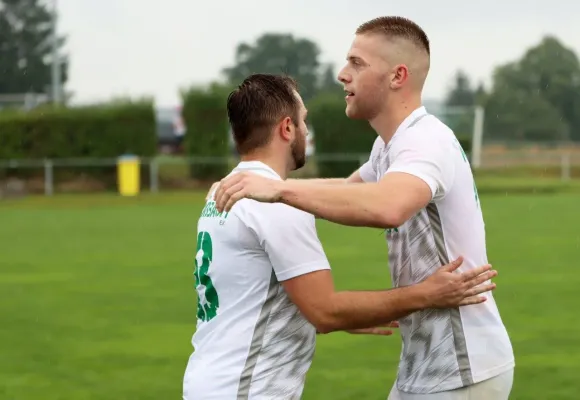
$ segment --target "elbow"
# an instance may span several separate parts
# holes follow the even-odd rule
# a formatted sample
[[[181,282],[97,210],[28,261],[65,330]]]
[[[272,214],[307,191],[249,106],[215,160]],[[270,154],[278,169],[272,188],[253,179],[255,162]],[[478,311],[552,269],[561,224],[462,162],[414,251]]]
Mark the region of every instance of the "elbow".
[[[373,202],[367,205],[365,212],[366,217],[365,219],[366,226],[382,229],[398,228],[399,226],[403,225],[407,218],[404,208],[395,204],[388,204],[384,201],[381,201],[378,196]]]
[[[328,334],[338,330],[333,324],[328,322],[329,321],[314,321],[316,322],[312,322],[312,323],[316,329],[316,332],[320,334]]]
[[[376,224],[376,227],[383,229],[388,229],[397,228],[404,224],[407,218],[402,211],[396,210],[382,210],[377,216],[375,220]]]
[[[331,317],[328,313],[324,312],[319,312],[309,317],[309,321],[316,329],[317,333],[322,334],[326,334],[340,330],[339,325],[335,319]]]

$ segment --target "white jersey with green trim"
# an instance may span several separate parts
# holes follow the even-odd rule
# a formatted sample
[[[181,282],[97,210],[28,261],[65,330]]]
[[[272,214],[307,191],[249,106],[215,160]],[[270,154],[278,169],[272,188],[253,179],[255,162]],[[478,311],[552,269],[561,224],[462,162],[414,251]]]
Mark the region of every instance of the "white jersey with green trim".
[[[389,251],[389,264],[393,286],[398,287],[419,283],[433,273],[442,265],[460,256],[465,258],[459,271],[464,272],[487,263],[485,228],[478,194],[468,160],[453,132],[444,124],[421,107],[413,112],[401,125],[387,145],[379,136],[375,141],[370,158],[360,169],[361,178],[367,182],[377,182],[389,173],[403,173],[412,175],[424,181],[431,190],[431,202],[401,226],[386,232]],[[510,340],[492,293],[487,292],[487,301],[481,304],[449,309],[419,311],[399,320],[403,344],[397,379],[397,388],[402,392],[423,394],[447,391],[471,385],[499,375],[514,367],[514,356]]]
[[[280,282],[305,274],[331,268],[317,235],[314,216],[283,204],[270,204],[244,199],[235,204],[229,213],[218,213],[212,196],[205,205],[198,222],[195,280],[198,297],[197,328],[192,340],[194,351],[189,360],[184,378],[183,398],[187,400],[212,400],[239,399],[282,400],[299,399],[303,390],[305,378],[314,354],[316,331],[291,301]],[[281,179],[271,168],[260,162],[242,162],[231,172],[249,171],[276,179]]]

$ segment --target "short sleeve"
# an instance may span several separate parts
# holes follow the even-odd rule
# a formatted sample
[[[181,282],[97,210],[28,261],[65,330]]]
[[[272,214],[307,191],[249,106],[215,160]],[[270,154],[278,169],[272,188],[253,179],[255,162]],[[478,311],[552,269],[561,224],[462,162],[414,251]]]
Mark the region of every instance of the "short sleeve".
[[[362,180],[367,183],[372,182],[377,182],[377,174],[376,167],[378,159],[383,142],[381,138],[377,137],[374,143],[368,160],[360,167],[359,172]]]
[[[455,177],[455,159],[453,156],[452,142],[448,138],[441,135],[430,134],[425,132],[421,135],[419,131],[415,130],[410,130],[396,140],[389,151],[390,165],[386,173],[399,172],[408,173],[421,179],[430,187],[433,200],[439,200],[443,198],[452,187]]]
[[[367,161],[360,167],[359,172],[360,176],[363,181],[368,183],[371,182],[375,182],[377,181],[376,176],[376,172],[373,166],[371,159]]]
[[[314,216],[292,207],[277,203],[275,204],[262,204],[262,207],[268,211],[260,214],[264,219],[257,221],[254,228],[261,246],[263,247],[271,262],[278,281],[283,281],[315,271],[330,269],[329,263],[317,234]]]

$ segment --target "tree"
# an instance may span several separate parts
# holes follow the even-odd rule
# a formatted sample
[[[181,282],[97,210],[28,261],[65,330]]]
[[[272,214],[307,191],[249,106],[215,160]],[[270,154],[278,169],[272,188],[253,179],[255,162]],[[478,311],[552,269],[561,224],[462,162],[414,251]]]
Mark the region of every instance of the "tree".
[[[453,84],[448,93],[445,102],[446,106],[472,107],[475,103],[475,92],[472,88],[470,80],[467,74],[463,70],[458,70],[455,75]]]
[[[580,63],[574,51],[566,47],[554,36],[545,36],[539,44],[527,50],[521,59],[495,68],[493,79],[493,88],[487,102],[486,134],[492,137],[517,140],[539,140],[543,141],[580,140]]]
[[[51,14],[46,5],[38,0],[0,0],[0,72],[0,93],[8,94],[32,92],[41,93],[47,92],[50,88],[51,82],[51,70],[52,56],[51,39],[52,21]],[[61,83],[65,83],[67,79],[67,60],[64,56],[61,60]],[[59,55],[65,42],[65,37],[58,37]]]
[[[445,122],[454,130],[455,134],[463,138],[472,136],[474,120],[474,109],[475,105],[480,104],[481,100],[485,95],[485,91],[481,83],[476,90],[473,88],[469,77],[464,71],[458,70],[455,75],[452,83],[446,96],[445,102],[445,106],[449,108],[464,109],[464,112],[452,113],[445,118]]]
[[[563,119],[558,109],[548,102],[539,94],[529,94],[522,92],[503,90],[495,93],[488,102],[486,109],[486,131],[490,133],[490,137],[502,140],[517,141],[558,141],[567,139],[570,131],[569,125]]]
[[[476,105],[480,105],[484,104],[487,98],[488,94],[485,89],[484,84],[480,82],[477,87],[475,91],[475,103]]]
[[[296,79],[299,85],[302,96],[306,101],[316,93],[320,79],[319,74],[320,63],[318,59],[320,51],[316,43],[304,38],[297,38],[290,34],[284,34],[266,33],[257,39],[255,44],[240,43],[236,49],[235,62],[233,66],[224,69],[223,72],[229,82],[236,85],[249,75],[255,73],[287,74]]]
[[[345,100],[331,92],[326,92],[319,95],[309,103],[309,118],[315,133],[316,154],[349,154],[367,156],[377,136],[367,121],[348,118],[345,113]],[[356,158],[350,161],[336,161],[317,158],[318,173],[320,177],[328,177],[347,176],[360,166],[360,161]]]
[[[332,93],[343,92],[343,87],[338,81],[337,75],[334,68],[333,64],[329,63],[324,66],[321,73],[320,77],[319,90],[325,93]]]

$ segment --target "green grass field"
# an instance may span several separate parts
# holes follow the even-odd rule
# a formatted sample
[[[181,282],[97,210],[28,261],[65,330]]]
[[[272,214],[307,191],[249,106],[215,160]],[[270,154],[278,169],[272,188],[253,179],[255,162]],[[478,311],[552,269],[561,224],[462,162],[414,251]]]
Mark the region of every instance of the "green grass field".
[[[202,195],[168,194],[128,199],[112,196],[61,196],[0,202],[0,400],[65,400],[180,399],[183,372],[190,353],[196,308],[193,273],[196,220],[202,206]],[[496,298],[515,347],[517,367],[512,399],[579,399],[580,346],[579,299],[580,219],[579,194],[554,195],[481,195],[488,235],[489,259],[500,273]],[[384,400],[393,384],[400,346],[400,337],[370,337],[336,333],[319,337],[315,359],[308,376],[304,400]],[[340,289],[373,289],[389,287],[384,238],[379,230],[367,228],[348,228],[320,221],[319,233],[333,267],[337,285]]]

